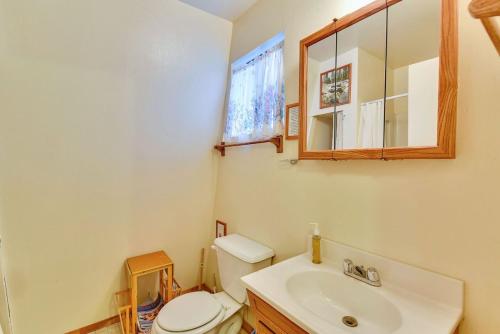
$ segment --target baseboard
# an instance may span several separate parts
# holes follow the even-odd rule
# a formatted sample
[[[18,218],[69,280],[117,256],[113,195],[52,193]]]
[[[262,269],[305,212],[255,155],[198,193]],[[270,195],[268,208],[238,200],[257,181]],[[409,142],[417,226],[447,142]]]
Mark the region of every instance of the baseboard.
[[[191,288],[182,290],[181,295],[184,294],[192,292],[200,291],[197,286]],[[202,284],[201,289],[202,291],[206,291],[210,293],[211,293],[211,291],[208,286],[207,286],[204,284]]]
[[[86,334],[94,332],[98,330],[112,325],[120,322],[120,319],[118,315],[106,319],[89,325],[76,330],[71,331],[64,334]]]
[[[64,334],[88,334],[120,322],[120,319],[118,315],[106,319],[89,325],[88,325],[76,330],[70,331]],[[196,286],[191,288],[182,290],[181,294],[192,292],[199,291],[198,286]],[[209,288],[204,284],[202,284],[202,290],[209,292],[211,292]]]

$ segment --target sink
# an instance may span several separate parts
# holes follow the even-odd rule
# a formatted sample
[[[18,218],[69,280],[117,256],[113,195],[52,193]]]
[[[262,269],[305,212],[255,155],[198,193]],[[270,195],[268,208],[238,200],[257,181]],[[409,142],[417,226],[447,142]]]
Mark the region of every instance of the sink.
[[[310,252],[304,253],[243,277],[241,280],[244,286],[284,316],[309,333],[314,334],[454,334],[463,316],[464,283],[458,280],[328,240],[322,239],[323,260],[321,264],[312,264]],[[382,287],[375,287],[343,274],[345,258],[352,259],[354,263],[376,268],[380,275]]]
[[[293,300],[299,305],[329,323],[341,329],[350,330],[349,326],[342,321],[345,316],[354,317],[357,321],[356,331],[364,333],[381,334],[393,333],[400,328],[402,323],[401,314],[393,303],[377,292],[378,288],[372,287],[341,274],[322,271],[307,271],[294,274],[287,279],[286,288]]]

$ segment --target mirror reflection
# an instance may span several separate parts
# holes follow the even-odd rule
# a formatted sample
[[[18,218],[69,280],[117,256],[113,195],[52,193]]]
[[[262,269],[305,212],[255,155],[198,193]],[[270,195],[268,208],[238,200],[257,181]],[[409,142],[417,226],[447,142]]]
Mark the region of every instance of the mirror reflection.
[[[404,0],[372,15],[308,47],[307,78],[307,150],[320,151],[401,147],[433,147],[437,145],[440,27],[441,17],[441,2],[433,0]]]
[[[329,151],[334,149],[334,104],[335,96],[339,97],[340,91],[335,86],[335,79],[333,75],[333,70],[336,66],[336,33],[322,40],[308,48],[307,89],[307,144],[308,150],[315,151]]]
[[[385,63],[386,15],[385,9],[313,45],[308,48],[308,139],[308,149],[313,151],[322,150],[339,150],[363,148],[382,148],[384,139],[384,107]]]
[[[386,30],[386,11],[383,10],[345,29],[338,32],[338,39],[337,62],[338,67],[352,65],[351,98],[348,104],[339,103],[336,108],[336,113],[338,117],[337,127],[343,129],[337,133],[336,145],[335,149],[382,148],[384,137],[384,104],[383,100],[385,87],[385,52]]]
[[[404,147],[437,146],[438,105],[439,61],[440,26],[440,1],[430,0],[404,0],[388,8],[387,90],[385,126],[385,147]]]

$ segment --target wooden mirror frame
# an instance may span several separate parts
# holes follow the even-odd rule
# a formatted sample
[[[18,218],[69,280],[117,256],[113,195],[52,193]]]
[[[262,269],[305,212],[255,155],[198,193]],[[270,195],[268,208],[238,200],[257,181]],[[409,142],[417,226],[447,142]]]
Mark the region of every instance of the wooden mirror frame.
[[[300,41],[299,90],[300,117],[299,144],[299,160],[342,160],[365,159],[455,159],[456,131],[457,89],[458,47],[457,5],[456,0],[441,0],[441,21],[439,63],[439,74],[437,146],[429,147],[396,147],[365,149],[354,149],[323,151],[307,151],[307,84],[308,48],[314,44],[342,30],[403,0],[377,0],[337,20]]]

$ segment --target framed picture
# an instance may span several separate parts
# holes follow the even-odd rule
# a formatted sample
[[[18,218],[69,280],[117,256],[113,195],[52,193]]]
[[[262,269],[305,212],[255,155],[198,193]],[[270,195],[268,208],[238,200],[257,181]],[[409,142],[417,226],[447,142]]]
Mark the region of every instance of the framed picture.
[[[216,223],[216,238],[222,237],[227,235],[227,224],[221,221],[217,220]]]
[[[320,74],[320,109],[347,104],[351,103],[351,70],[352,64],[348,64],[336,69],[332,69]]]
[[[285,139],[290,140],[294,140],[298,139],[299,131],[299,103],[294,103],[286,106],[285,130]]]

